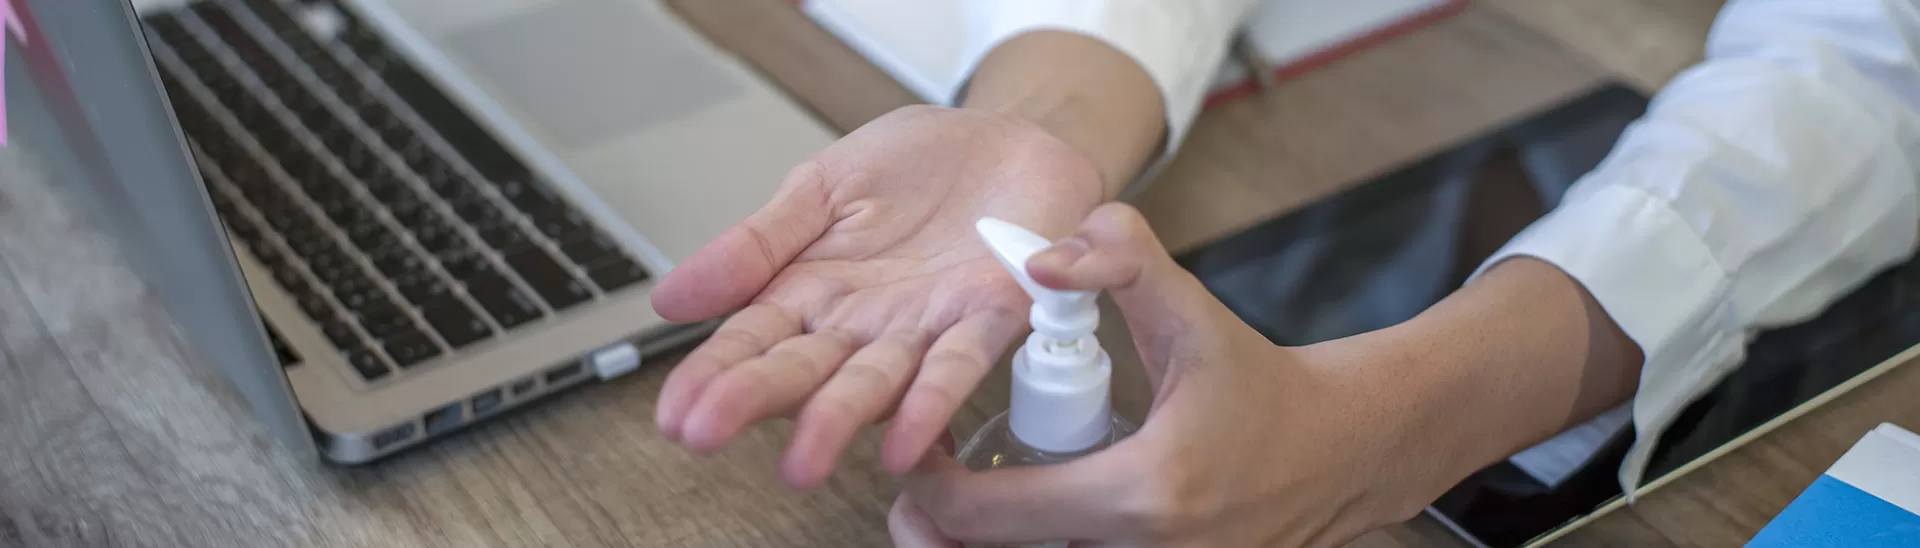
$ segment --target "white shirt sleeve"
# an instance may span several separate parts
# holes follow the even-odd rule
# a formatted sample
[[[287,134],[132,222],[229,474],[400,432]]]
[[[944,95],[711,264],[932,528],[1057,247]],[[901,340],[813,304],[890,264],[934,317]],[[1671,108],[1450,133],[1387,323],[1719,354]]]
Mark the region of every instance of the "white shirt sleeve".
[[[1916,192],[1920,171],[1920,0],[1734,0],[1722,11],[1709,37],[1705,61],[1680,76],[1655,98],[1648,112],[1627,131],[1606,160],[1570,190],[1559,206],[1496,253],[1483,267],[1516,255],[1536,257],[1556,265],[1583,284],[1647,357],[1631,411],[1638,438],[1618,476],[1630,494],[1643,477],[1655,443],[1683,408],[1709,390],[1743,359],[1745,346],[1758,330],[1807,320],[1881,270],[1907,258],[1914,250],[1920,218]]]
[[[982,58],[1004,41],[1029,31],[1050,30],[1073,32],[1099,39],[1134,59],[1156,83],[1165,102],[1167,131],[1166,144],[1159,157],[1139,180],[1146,181],[1174,154],[1209,92],[1236,30],[1257,0],[968,0],[966,6],[967,38],[962,60],[963,72],[969,75]]]

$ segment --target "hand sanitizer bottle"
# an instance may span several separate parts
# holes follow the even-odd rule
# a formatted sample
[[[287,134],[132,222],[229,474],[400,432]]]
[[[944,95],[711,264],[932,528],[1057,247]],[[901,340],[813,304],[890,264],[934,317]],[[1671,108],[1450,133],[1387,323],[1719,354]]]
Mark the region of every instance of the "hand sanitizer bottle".
[[[1137,430],[1135,426],[1111,411],[1110,394],[1111,360],[1094,335],[1100,319],[1095,292],[1054,290],[1034,282],[1024,267],[1031,256],[1052,244],[1046,238],[1017,225],[990,217],[979,220],[975,227],[993,253],[1034,301],[1030,314],[1032,332],[1013,359],[1011,408],[988,422],[958,449],[957,460],[974,470],[1061,463],[1105,448]],[[1035,545],[1048,547],[1065,546],[1065,541]]]

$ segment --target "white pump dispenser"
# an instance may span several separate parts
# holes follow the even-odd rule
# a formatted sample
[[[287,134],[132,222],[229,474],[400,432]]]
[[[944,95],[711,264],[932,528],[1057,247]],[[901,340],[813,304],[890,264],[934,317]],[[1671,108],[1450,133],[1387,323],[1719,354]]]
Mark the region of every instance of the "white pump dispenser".
[[[1026,263],[1033,255],[1052,245],[1048,239],[1024,228],[989,216],[978,221],[975,227],[991,251],[1034,301],[1029,317],[1034,330],[1013,361],[1010,424],[1014,435],[1023,443],[1046,452],[1065,453],[1084,451],[1108,438],[1111,430],[1110,393],[1111,361],[1093,334],[1100,324],[1096,292],[1055,290],[1036,283],[1027,272]]]
[[[1111,360],[1094,335],[1100,320],[1096,292],[1055,290],[1036,283],[1027,272],[1026,263],[1035,254],[1053,245],[1045,237],[1019,226],[991,217],[978,220],[975,228],[996,257],[1034,301],[1028,318],[1034,329],[1013,359],[1010,409],[988,421],[959,448],[956,458],[970,469],[978,470],[1061,463],[1102,449],[1135,431],[1135,426],[1111,412],[1110,398]],[[1026,545],[1052,548],[1065,546],[1064,541]]]

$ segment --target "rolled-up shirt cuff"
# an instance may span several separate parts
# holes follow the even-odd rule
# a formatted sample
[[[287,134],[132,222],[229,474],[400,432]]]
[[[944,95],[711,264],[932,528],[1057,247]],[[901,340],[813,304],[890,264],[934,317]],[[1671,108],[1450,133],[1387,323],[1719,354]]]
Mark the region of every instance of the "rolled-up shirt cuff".
[[[1596,184],[1591,181],[1577,187],[1559,207],[1521,233],[1479,267],[1480,272],[1508,258],[1527,256],[1552,264],[1583,285],[1618,326],[1641,347],[1645,357],[1639,388],[1631,407],[1637,438],[1618,474],[1629,500],[1642,479],[1656,443],[1683,408],[1706,392],[1737,363],[1745,341],[1726,302],[1731,280],[1700,235],[1663,201],[1635,186]]]
[[[967,12],[969,33],[956,81],[961,83],[951,96],[956,102],[974,71],[987,54],[1007,40],[1029,32],[1051,30],[1076,33],[1099,40],[1130,57],[1149,75],[1161,93],[1165,106],[1167,131],[1162,151],[1128,190],[1128,196],[1140,190],[1177,150],[1210,89],[1220,65],[1220,52],[1225,46],[1218,33],[1204,29],[1191,10],[1177,9],[1166,2],[1147,0],[1086,0],[1035,2],[1028,0],[977,0]],[[1000,5],[1018,1],[1018,8]]]

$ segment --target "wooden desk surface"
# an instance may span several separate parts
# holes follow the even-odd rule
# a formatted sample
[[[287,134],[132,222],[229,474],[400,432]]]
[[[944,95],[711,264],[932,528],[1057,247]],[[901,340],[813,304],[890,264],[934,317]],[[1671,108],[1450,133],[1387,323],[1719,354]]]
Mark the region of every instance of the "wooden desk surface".
[[[342,470],[302,461],[276,446],[210,368],[205,368],[103,236],[66,206],[34,159],[19,148],[0,150],[0,546],[886,546],[884,513],[897,488],[878,468],[874,435],[863,436],[827,486],[807,494],[789,493],[777,482],[773,463],[785,440],[782,426],[757,427],[719,457],[699,460],[656,438],[650,415],[664,372],[660,367],[583,390],[376,465]],[[1601,11],[1611,0],[1517,0],[1477,4],[1461,16],[1205,116],[1181,160],[1142,202],[1172,247],[1188,249],[1593,88],[1613,73],[1655,87],[1672,71],[1605,62],[1583,48],[1608,36],[1593,29],[1574,39],[1555,26],[1578,20],[1538,4]],[[1906,368],[1657,494],[1639,509],[1614,515],[1566,542],[1575,545],[1727,545],[1755,530],[1860,433],[1876,421],[1920,422],[1920,403],[1902,394],[1920,385],[1920,368]],[[914,98],[778,0],[674,1],[687,17],[844,130]],[[1463,546],[1424,517],[1365,537],[1357,546]],[[1006,402],[1000,375],[957,417],[956,430],[967,431]],[[1122,411],[1137,414],[1145,401],[1136,367],[1121,366],[1117,399]]]

